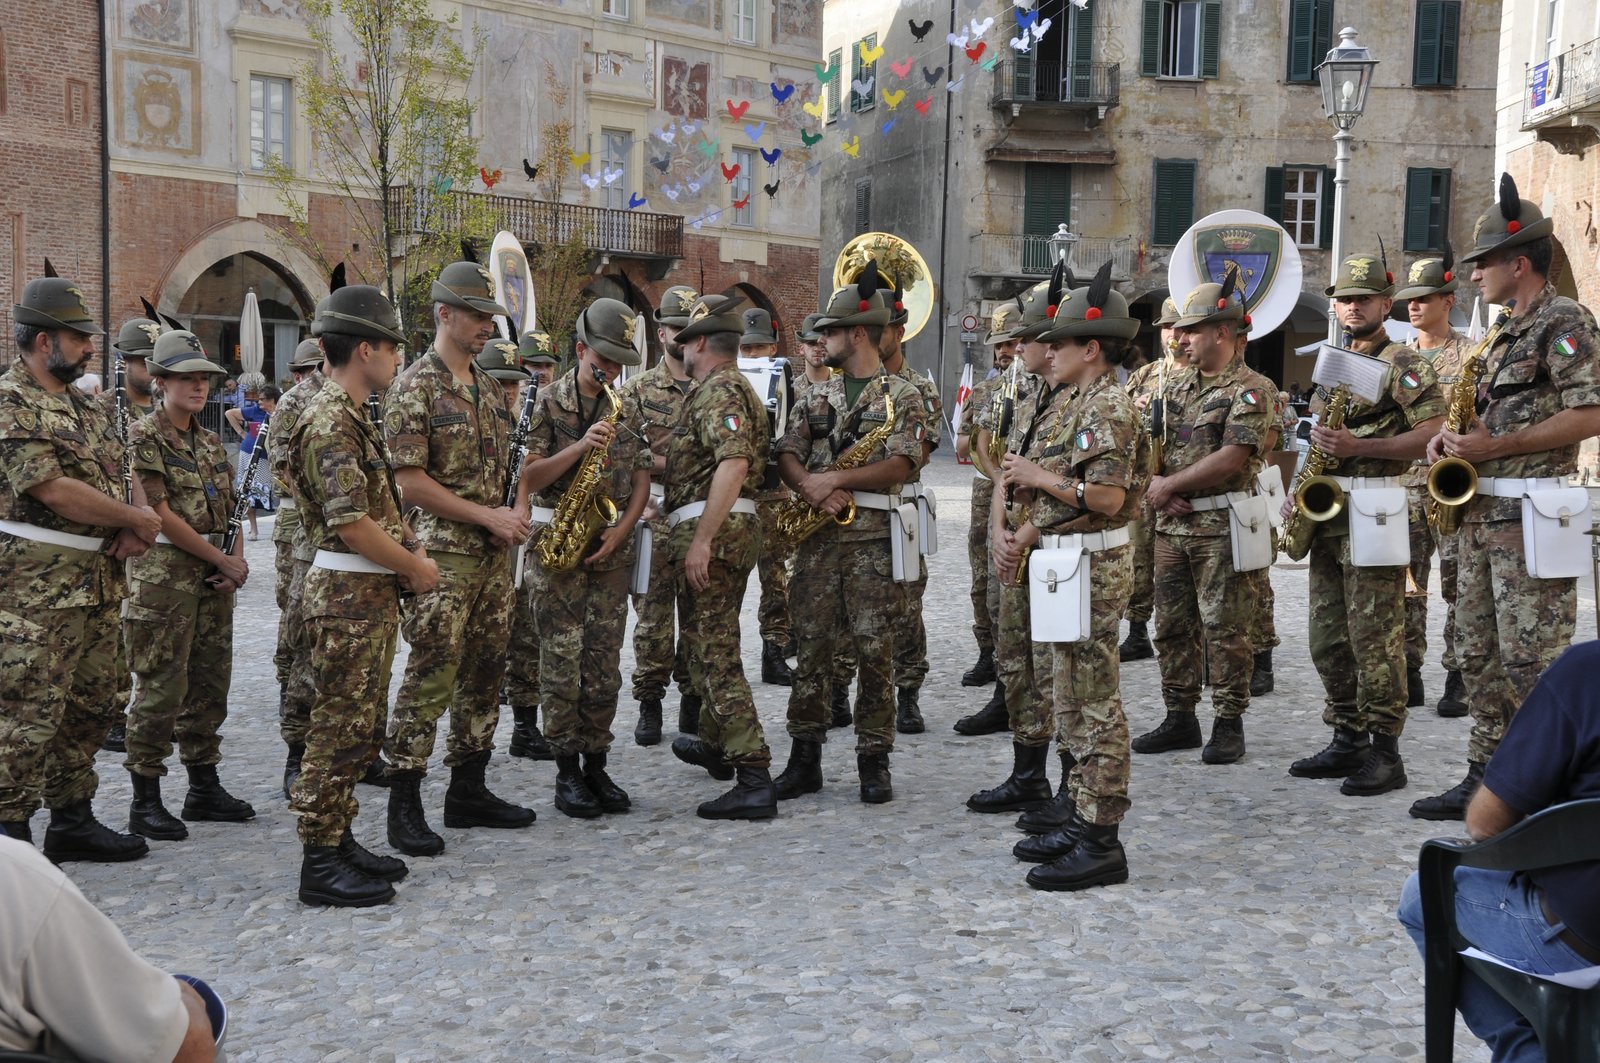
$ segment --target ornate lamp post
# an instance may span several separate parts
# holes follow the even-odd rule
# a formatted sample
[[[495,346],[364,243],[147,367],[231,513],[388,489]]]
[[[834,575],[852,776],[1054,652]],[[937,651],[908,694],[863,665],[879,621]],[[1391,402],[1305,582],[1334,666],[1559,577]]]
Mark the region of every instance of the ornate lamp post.
[[[1048,238],[1047,245],[1052,263],[1059,263],[1064,262],[1069,270],[1073,267],[1073,255],[1076,243],[1081,239],[1075,234],[1070,232],[1066,223],[1058,223],[1058,230]]]
[[[1347,170],[1354,123],[1364,112],[1377,60],[1369,50],[1355,41],[1356,31],[1349,26],[1340,31],[1338,44],[1327,53],[1324,61],[1317,69],[1325,115],[1336,124],[1337,131],[1334,135],[1335,155],[1333,230],[1331,235],[1332,271],[1335,278],[1343,255],[1344,197],[1348,181]],[[1337,319],[1330,313],[1329,342],[1337,342]]]

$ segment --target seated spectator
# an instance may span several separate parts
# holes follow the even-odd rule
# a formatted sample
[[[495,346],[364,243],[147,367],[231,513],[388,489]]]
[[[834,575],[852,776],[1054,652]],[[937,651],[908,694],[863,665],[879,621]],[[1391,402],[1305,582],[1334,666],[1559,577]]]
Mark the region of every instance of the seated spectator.
[[[224,380],[217,396],[220,402],[227,408],[233,408],[242,404],[245,397],[244,390],[235,378],[229,377]]]
[[[1600,641],[1574,645],[1550,666],[1513,719],[1487,767],[1483,783],[1466,810],[1466,829],[1475,842],[1492,838],[1533,813],[1561,803],[1600,796],[1600,698],[1592,679],[1600,665]],[[1547,975],[1600,965],[1600,861],[1520,873],[1461,867],[1455,871],[1457,924],[1461,934],[1482,951],[1526,972]],[[1464,970],[1457,1008],[1471,1031],[1490,1045],[1494,1062],[1533,1063],[1546,1059],[1531,1028],[1521,1014],[1469,970]],[[1418,877],[1414,872],[1403,887],[1398,916],[1420,951],[1425,945]]]
[[[201,1063],[214,1059],[215,1049],[210,1021],[201,997],[192,987],[164,973],[133,952],[117,928],[79,892],[65,875],[29,844],[0,835],[0,1050],[95,1060]]]

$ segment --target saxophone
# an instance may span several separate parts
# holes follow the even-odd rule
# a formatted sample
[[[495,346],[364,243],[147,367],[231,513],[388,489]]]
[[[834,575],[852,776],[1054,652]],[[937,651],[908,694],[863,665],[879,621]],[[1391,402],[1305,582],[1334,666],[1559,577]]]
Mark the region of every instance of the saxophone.
[[[771,528],[775,543],[790,549],[825,527],[830,521],[842,527],[853,522],[856,512],[853,500],[838,516],[812,506],[802,498],[794,497],[778,504]],[[895,406],[885,376],[883,380],[885,412],[883,423],[867,432],[831,465],[822,471],[834,471],[858,468],[866,464],[870,455],[887,440],[894,430]]]
[[[603,528],[615,526],[619,518],[617,507],[610,497],[598,492],[607,451],[593,447],[585,453],[570,484],[556,505],[551,522],[541,531],[537,545],[540,563],[548,571],[567,571],[576,567],[594,536]],[[619,419],[622,405],[614,390],[605,381],[603,375],[597,368],[594,373],[611,408],[602,420],[614,426]]]
[[[1295,507],[1285,520],[1280,533],[1279,547],[1291,560],[1300,561],[1308,554],[1317,523],[1329,520],[1343,509],[1343,490],[1327,474],[1339,465],[1338,460],[1314,445],[1308,452],[1303,466],[1295,481],[1293,492]],[[1323,427],[1336,430],[1343,426],[1351,396],[1346,385],[1339,385],[1331,394],[1322,422]]]
[[[1446,456],[1429,466],[1426,485],[1431,498],[1426,511],[1427,520],[1438,535],[1455,535],[1466,506],[1476,494],[1478,477],[1474,466],[1462,458]],[[1475,418],[1477,383],[1483,371],[1487,353],[1512,312],[1515,302],[1510,300],[1478,346],[1464,361],[1452,394],[1443,429],[1458,434],[1468,431]]]

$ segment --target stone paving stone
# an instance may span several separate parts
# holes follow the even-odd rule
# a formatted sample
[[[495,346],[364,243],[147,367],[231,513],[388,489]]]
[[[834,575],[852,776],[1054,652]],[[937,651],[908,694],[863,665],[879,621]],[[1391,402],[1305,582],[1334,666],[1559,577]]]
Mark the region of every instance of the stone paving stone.
[[[552,808],[553,765],[505,758],[508,713],[488,779],[498,793],[536,806],[540,821],[524,832],[443,829],[442,742],[423,792],[431,822],[448,843],[442,857],[412,860],[395,905],[361,911],[309,910],[294,898],[300,849],[279,788],[283,749],[277,734],[270,519],[247,549],[254,576],[239,598],[235,670],[221,778],[259,811],[249,825],[194,823],[186,843],[154,842],[148,859],[125,865],[70,865],[69,873],[142,953],[169,970],[199,973],[219,989],[231,1009],[229,1053],[234,1060],[770,1060],[829,1063],[964,1060],[1417,1060],[1423,1054],[1421,965],[1392,912],[1421,840],[1461,830],[1408,818],[1409,803],[1460,779],[1469,721],[1437,718],[1441,606],[1430,615],[1429,707],[1415,711],[1402,741],[1411,786],[1374,800],[1341,797],[1337,782],[1290,779],[1287,764],[1325,745],[1319,683],[1305,651],[1306,568],[1285,563],[1274,570],[1280,636],[1276,693],[1257,700],[1246,718],[1248,756],[1236,766],[1204,767],[1197,750],[1134,759],[1132,809],[1123,832],[1133,875],[1128,885],[1063,896],[1026,889],[1011,816],[977,816],[962,807],[967,795],[1006,776],[1012,751],[1006,737],[960,738],[950,725],[990,695],[958,683],[973,660],[964,541],[971,472],[943,462],[929,470],[945,523],[926,601],[932,671],[921,698],[929,732],[896,740],[893,804],[859,803],[851,738],[835,730],[824,750],[824,791],[786,804],[772,823],[703,823],[693,806],[725,788],[670,755],[676,695],[667,697],[667,741],[649,750],[631,744],[636,705],[622,702],[610,770],[635,800],[631,815],[572,821]],[[1135,735],[1162,718],[1157,664],[1127,664],[1122,689]],[[100,817],[124,824],[131,791],[118,754],[101,754]],[[783,729],[787,689],[754,684],[759,709],[780,768],[790,746]],[[357,837],[381,852],[385,792],[361,786]],[[743,615],[746,674],[759,677],[755,579]],[[1485,1060],[1484,1048],[1458,1029],[1457,1059]],[[1581,636],[1594,632],[1587,580],[1580,591]],[[182,802],[181,772],[168,777],[168,802]]]

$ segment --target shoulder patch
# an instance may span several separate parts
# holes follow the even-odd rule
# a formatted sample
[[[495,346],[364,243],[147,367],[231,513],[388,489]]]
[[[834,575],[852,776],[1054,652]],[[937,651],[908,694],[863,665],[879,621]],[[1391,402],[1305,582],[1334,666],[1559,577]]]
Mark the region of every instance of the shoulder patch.
[[[391,434],[398,435],[402,433],[404,425],[404,420],[402,414],[397,410],[393,410],[384,418],[384,427],[387,432]]]
[[[1242,400],[1248,405],[1253,407],[1260,406],[1263,401],[1261,393],[1258,389],[1248,389],[1241,396]]]
[[[147,465],[157,464],[159,458],[158,448],[152,442],[142,442],[136,446],[136,453],[140,462]]]
[[[361,485],[361,476],[356,470],[348,467],[338,468],[336,477],[338,485],[341,491],[347,494],[356,490]]]
[[[35,432],[39,426],[39,420],[36,412],[26,408],[18,408],[14,413],[13,418],[18,427],[27,432]]]
[[[741,418],[735,414],[727,414],[722,419],[722,423],[724,427],[730,431],[737,432],[740,428],[742,424]]]
[[[1414,370],[1407,369],[1400,377],[1399,381],[1402,387],[1409,390],[1413,390],[1417,389],[1421,386],[1421,382],[1420,378]]]
[[[1570,332],[1558,338],[1553,345],[1556,352],[1569,357],[1575,355],[1578,351],[1578,345],[1574,337]]]
[[[1075,448],[1079,450],[1086,450],[1092,448],[1096,440],[1096,435],[1092,429],[1083,429],[1077,433],[1074,443]]]

